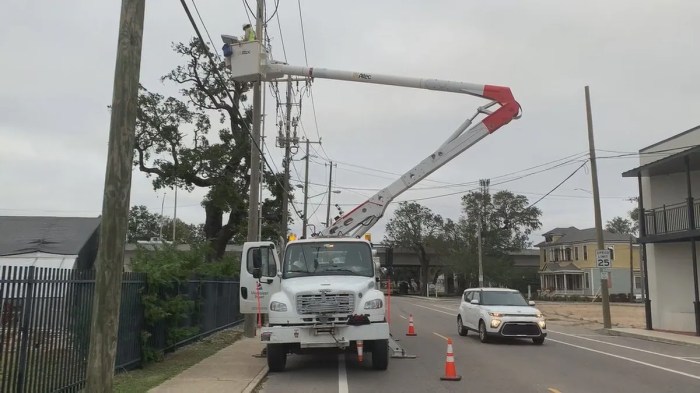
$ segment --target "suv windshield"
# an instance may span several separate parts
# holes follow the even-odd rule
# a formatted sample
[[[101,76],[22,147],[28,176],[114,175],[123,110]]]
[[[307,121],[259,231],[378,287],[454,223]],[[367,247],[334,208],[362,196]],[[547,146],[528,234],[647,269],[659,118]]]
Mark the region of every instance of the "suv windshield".
[[[499,291],[482,291],[481,294],[481,304],[484,305],[517,306],[528,306],[527,302],[519,292]]]
[[[323,275],[357,275],[371,277],[374,273],[371,249],[367,244],[363,243],[325,241],[327,242],[301,243],[287,245],[283,268],[283,278]]]

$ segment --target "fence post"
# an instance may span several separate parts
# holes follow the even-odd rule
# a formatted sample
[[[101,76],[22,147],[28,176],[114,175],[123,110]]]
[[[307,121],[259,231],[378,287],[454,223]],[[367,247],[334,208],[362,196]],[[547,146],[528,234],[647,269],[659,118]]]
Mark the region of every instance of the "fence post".
[[[21,338],[20,347],[20,356],[18,370],[17,392],[22,393],[24,392],[26,376],[26,367],[27,365],[29,337],[30,331],[30,323],[32,314],[35,273],[35,267],[31,265],[28,269],[28,276],[26,282],[24,294],[22,314]]]

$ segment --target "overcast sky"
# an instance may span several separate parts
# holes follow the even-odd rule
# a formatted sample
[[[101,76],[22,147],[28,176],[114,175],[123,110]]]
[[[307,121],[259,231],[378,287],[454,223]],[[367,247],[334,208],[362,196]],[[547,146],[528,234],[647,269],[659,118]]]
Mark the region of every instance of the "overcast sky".
[[[580,166],[580,160],[520,179],[516,178],[551,166],[527,169],[587,151],[584,85],[590,85],[596,145],[601,157],[631,152],[700,124],[700,49],[698,45],[700,2],[689,0],[630,0],[368,1],[301,1],[308,62],[311,66],[509,86],[524,109],[523,116],[477,144],[396,200],[417,200],[435,212],[455,220],[460,214],[460,197],[482,178],[492,178],[492,190],[509,189],[536,201]],[[98,216],[101,211],[115,58],[120,1],[68,0],[4,0],[0,24],[0,215]],[[312,150],[309,195],[323,194],[310,199],[311,223],[320,226],[326,215],[325,185],[328,181],[328,160],[335,160],[333,201],[348,211],[434,151],[466,117],[486,101],[454,94],[317,79],[313,86],[317,126],[309,97],[303,98],[300,135],[324,142]],[[149,89],[167,95],[177,94],[175,86],[162,84],[158,79],[183,61],[171,51],[171,43],[189,40],[195,33],[178,1],[148,0],[147,5],[140,81]],[[558,226],[592,227],[594,223],[590,174],[587,165],[541,202],[543,228],[531,238],[537,243],[542,232]],[[638,156],[598,160],[603,220],[622,215],[635,206],[625,199],[637,195],[637,180],[620,178],[623,171],[638,166]],[[275,59],[284,60],[283,41],[288,63],[302,66],[306,63],[297,1],[281,0],[276,17],[267,24]],[[197,0],[200,15],[220,52],[220,34],[241,34],[241,25],[248,20],[243,1]],[[142,204],[159,213],[164,191],[155,192],[145,175],[134,170],[131,205]],[[201,191],[178,194],[178,217],[191,224],[204,222]],[[275,101],[268,88],[266,124],[268,162],[281,169],[281,150],[274,145]],[[371,232],[375,240],[381,239],[386,222],[393,214],[394,204]],[[304,162],[298,161],[292,171],[292,184],[303,182]],[[173,215],[173,190],[165,194],[165,214]],[[268,0],[268,15],[275,9],[274,1]],[[302,232],[298,217],[292,231]]]

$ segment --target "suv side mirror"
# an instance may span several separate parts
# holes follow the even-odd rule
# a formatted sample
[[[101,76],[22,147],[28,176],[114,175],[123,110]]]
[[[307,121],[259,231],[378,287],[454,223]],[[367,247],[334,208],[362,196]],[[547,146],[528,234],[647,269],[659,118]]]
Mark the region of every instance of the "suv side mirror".
[[[474,299],[469,302],[474,305],[479,305],[479,300]]]
[[[529,301],[528,302],[529,306],[535,306],[535,302],[531,300]]]
[[[262,276],[261,272],[262,262],[262,253],[260,248],[252,249],[253,270],[252,274],[254,278],[258,279]]]

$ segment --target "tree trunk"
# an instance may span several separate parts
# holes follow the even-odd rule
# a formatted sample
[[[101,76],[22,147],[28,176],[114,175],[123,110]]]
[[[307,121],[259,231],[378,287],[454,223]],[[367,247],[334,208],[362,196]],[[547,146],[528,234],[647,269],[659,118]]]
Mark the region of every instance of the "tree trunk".
[[[425,248],[421,245],[419,245],[418,248],[419,259],[421,264],[421,275],[420,280],[421,282],[420,293],[427,297],[427,285],[430,281],[429,280],[429,264],[430,260],[427,255]]]

